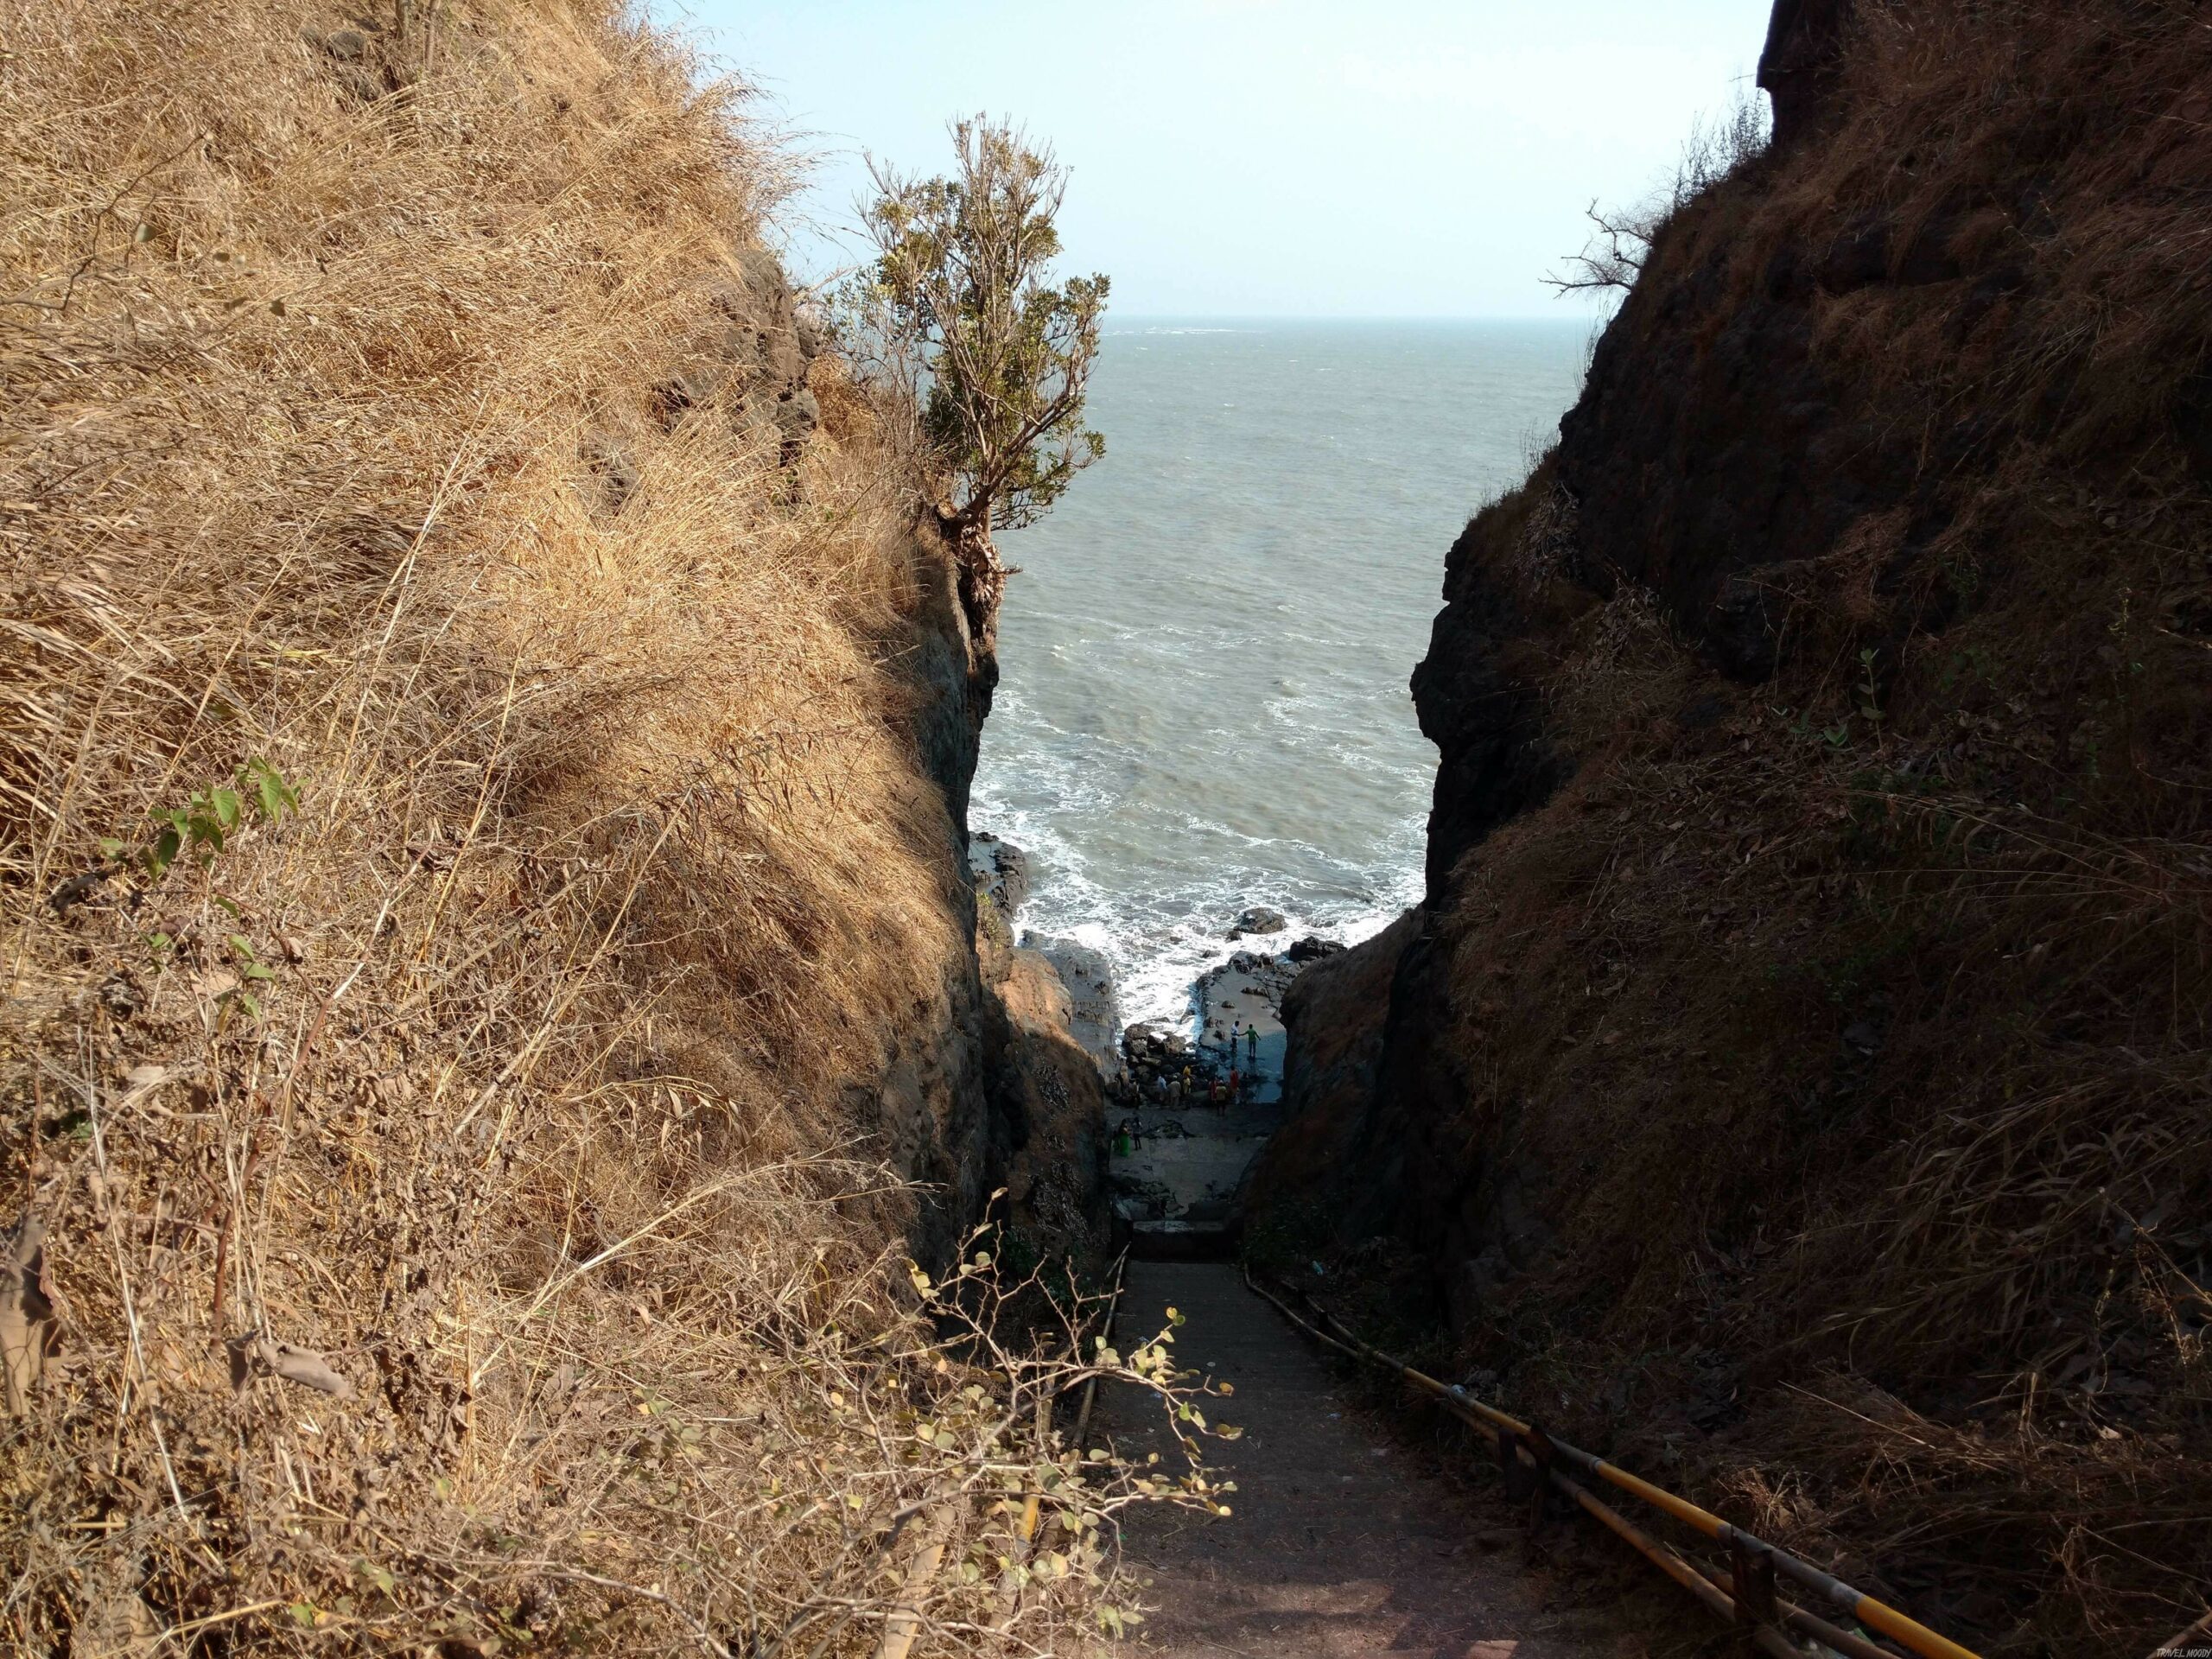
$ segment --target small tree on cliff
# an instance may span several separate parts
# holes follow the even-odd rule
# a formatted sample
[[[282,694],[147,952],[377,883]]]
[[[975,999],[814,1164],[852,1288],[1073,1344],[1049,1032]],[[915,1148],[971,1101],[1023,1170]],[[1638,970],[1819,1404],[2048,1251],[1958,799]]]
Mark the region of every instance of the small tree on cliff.
[[[868,294],[890,363],[912,392],[923,439],[949,491],[937,509],[959,554],[963,603],[978,632],[989,631],[1006,575],[990,532],[1032,524],[1059,497],[1076,473],[1103,454],[1103,437],[1084,426],[1084,401],[1109,283],[1098,274],[1052,285],[1048,269],[1061,249],[1054,223],[1067,179],[1049,149],[1033,146],[1020,128],[980,117],[951,125],[958,167],[953,177],[908,178],[871,161],[878,195],[866,219],[877,252]]]

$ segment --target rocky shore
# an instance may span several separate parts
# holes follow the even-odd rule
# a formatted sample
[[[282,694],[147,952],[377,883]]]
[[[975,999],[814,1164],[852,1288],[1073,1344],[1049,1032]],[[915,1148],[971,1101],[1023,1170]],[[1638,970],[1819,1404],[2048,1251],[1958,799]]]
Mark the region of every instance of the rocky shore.
[[[1283,1001],[1303,967],[1343,950],[1338,944],[1309,935],[1278,952],[1242,951],[1201,976],[1192,988],[1197,1033],[1159,1021],[1134,1024],[1122,1033],[1120,1071],[1109,1084],[1109,1104],[1117,1114],[1108,1164],[1111,1202],[1117,1219],[1155,1250],[1183,1248],[1197,1254],[1210,1254],[1231,1243],[1240,1229],[1243,1199],[1255,1161],[1282,1122]],[[1247,910],[1228,936],[1232,940],[1285,931],[1284,919],[1271,911]]]
[[[978,926],[1018,1036],[1039,1051],[1026,1058],[1032,1070],[1048,1049],[1062,1076],[1046,1093],[1057,1103],[1093,1089],[1069,1090],[1064,1073],[1077,1051],[1091,1063],[1100,1103],[1090,1146],[1073,1147],[1065,1109],[1040,1114],[1055,1123],[1046,1159],[1021,1158],[1016,1184],[1052,1184],[1045,1162],[1067,1159],[1104,1173],[1104,1185],[1119,1230],[1203,1247],[1233,1236],[1252,1166],[1283,1121],[1284,1001],[1304,968],[1344,951],[1344,945],[1311,934],[1284,944],[1287,918],[1263,905],[1245,908],[1224,929],[1224,942],[1251,944],[1193,982],[1187,1020],[1140,1021],[1118,1029],[1111,965],[1101,952],[1073,941],[1020,934],[1014,919],[1032,883],[1027,858],[1015,844],[982,830],[970,836],[969,858],[978,899]]]
[[[1188,1068],[1193,1083],[1226,1082],[1233,1071],[1249,1099],[1264,1103],[1279,1099],[1284,1054],[1281,1004],[1302,968],[1345,949],[1338,943],[1309,934],[1275,953],[1240,951],[1194,982],[1192,1004],[1198,1028],[1197,1039],[1163,1021],[1143,1022],[1129,1026],[1122,1035],[1122,1087],[1115,1098],[1156,1103]],[[1227,936],[1233,940],[1283,928],[1279,916],[1273,930],[1253,928],[1248,910]]]

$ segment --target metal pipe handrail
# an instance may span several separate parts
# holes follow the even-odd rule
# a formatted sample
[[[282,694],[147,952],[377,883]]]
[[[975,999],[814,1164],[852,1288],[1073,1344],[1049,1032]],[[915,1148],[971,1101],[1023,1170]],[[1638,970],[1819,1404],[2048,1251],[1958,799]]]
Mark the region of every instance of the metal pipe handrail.
[[[1294,1292],[1343,1339],[1314,1328],[1254,1278],[1247,1268],[1246,1284],[1301,1328],[1333,1348],[1399,1374],[1500,1445],[1508,1443],[1580,1504],[1681,1583],[1675,1570],[1624,1522],[1550,1465],[1554,1459],[1637,1497],[1731,1549],[1740,1586],[1745,1567],[1779,1573],[1815,1592],[1823,1600],[1922,1659],[1980,1659],[1978,1655],[1857,1588],[1688,1501],[1478,1400],[1459,1386],[1443,1382],[1368,1344],[1302,1290]],[[1777,1601],[1774,1616],[1859,1659],[1891,1659],[1880,1649],[1801,1608]],[[1733,1617],[1745,1618],[1739,1597],[1727,1597]]]

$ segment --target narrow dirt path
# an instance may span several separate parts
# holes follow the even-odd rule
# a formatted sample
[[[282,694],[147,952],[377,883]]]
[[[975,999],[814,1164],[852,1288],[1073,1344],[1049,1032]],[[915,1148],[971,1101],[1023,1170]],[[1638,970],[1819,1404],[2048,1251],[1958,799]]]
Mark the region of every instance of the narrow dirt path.
[[[1159,1330],[1171,1305],[1186,1317],[1175,1342],[1179,1362],[1234,1385],[1217,1414],[1245,1430],[1237,1442],[1209,1442],[1215,1461],[1239,1486],[1226,1519],[1162,1508],[1131,1512],[1123,1533],[1126,1555],[1155,1611],[1141,1628],[1151,1649],[1171,1659],[1409,1654],[1429,1659],[1558,1659],[1618,1651],[1570,1631],[1571,1619],[1544,1613],[1539,1586],[1520,1569],[1517,1548],[1499,1545],[1499,1517],[1472,1512],[1465,1492],[1411,1465],[1409,1457],[1357,1416],[1318,1357],[1228,1264],[1132,1262],[1120,1330],[1129,1341]],[[1100,1401],[1101,1426],[1125,1452],[1176,1457],[1155,1404],[1133,1389],[1116,1389]]]

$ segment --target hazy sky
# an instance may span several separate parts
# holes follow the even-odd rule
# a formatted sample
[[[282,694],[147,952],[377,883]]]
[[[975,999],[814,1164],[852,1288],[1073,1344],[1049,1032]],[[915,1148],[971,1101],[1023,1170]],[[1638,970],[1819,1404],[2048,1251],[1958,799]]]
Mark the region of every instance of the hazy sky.
[[[1637,200],[1670,167],[1694,122],[1749,91],[1770,0],[1181,0],[1181,3],[1051,3],[1035,0],[651,0],[655,14],[693,31],[706,51],[767,93],[767,110],[823,158],[798,212],[827,231],[848,224],[866,179],[859,152],[868,149],[906,169],[936,170],[948,160],[947,118],[979,110],[1017,118],[1053,144],[1073,175],[1062,221],[1067,270],[1109,273],[1116,315],[1577,315],[1539,280],[1582,243],[1585,205]],[[804,234],[794,238],[793,264],[810,276],[854,255]]]

